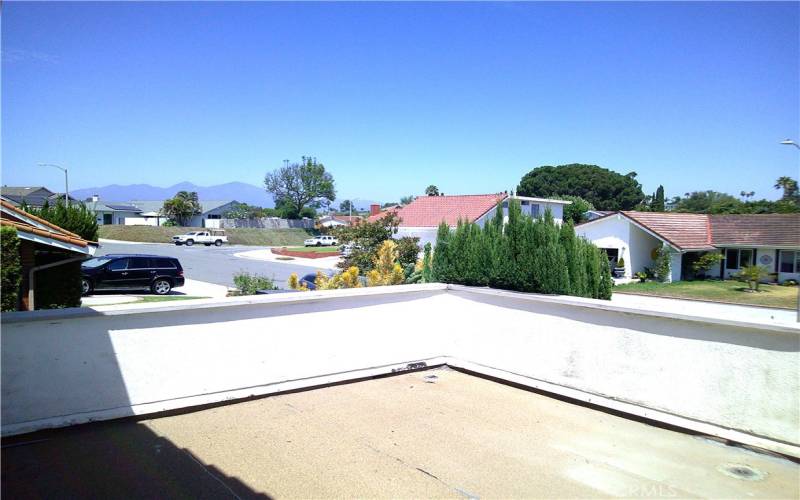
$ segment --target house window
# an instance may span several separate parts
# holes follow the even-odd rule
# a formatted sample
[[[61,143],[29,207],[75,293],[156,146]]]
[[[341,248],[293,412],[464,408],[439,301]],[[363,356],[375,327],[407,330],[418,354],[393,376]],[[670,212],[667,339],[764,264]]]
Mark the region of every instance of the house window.
[[[739,269],[753,264],[753,250],[749,249],[726,249],[725,268],[731,270]]]
[[[539,217],[540,213],[540,205],[536,204],[532,204],[531,207],[531,216],[535,218]]]
[[[795,251],[791,251],[781,250],[780,253],[780,261],[779,272],[786,273],[796,273],[800,271],[800,252]]]
[[[206,217],[209,219],[221,219],[221,215],[219,214],[210,214]]]

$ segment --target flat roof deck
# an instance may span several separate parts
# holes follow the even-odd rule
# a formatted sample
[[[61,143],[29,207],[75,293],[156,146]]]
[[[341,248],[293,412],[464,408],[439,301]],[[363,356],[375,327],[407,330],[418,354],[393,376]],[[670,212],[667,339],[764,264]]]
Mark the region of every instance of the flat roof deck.
[[[797,498],[800,494],[800,467],[794,462],[661,428],[448,369],[436,369],[276,396],[149,420],[118,420],[20,436],[4,440],[2,452],[2,493],[5,498],[67,497],[304,498],[358,497],[586,498],[611,496]]]

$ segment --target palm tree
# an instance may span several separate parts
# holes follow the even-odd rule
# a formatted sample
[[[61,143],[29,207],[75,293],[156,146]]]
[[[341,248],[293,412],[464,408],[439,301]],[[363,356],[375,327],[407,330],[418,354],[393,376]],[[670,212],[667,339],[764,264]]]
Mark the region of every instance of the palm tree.
[[[774,186],[775,189],[783,189],[783,199],[787,199],[792,197],[797,192],[798,188],[797,181],[787,176],[781,176],[776,180],[776,184]]]

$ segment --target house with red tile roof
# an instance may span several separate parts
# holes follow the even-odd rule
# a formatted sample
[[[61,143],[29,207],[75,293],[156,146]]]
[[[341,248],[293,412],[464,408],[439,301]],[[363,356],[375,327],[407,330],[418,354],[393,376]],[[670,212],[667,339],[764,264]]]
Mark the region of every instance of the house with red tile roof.
[[[80,273],[80,268],[77,262],[93,256],[99,243],[87,240],[50,222],[28,213],[17,207],[12,203],[4,199],[0,203],[0,226],[15,228],[20,242],[19,249],[22,278],[19,308],[23,310],[35,309],[36,276],[38,272],[58,266],[69,264],[77,267],[75,272]]]
[[[671,281],[694,278],[692,264],[703,254],[713,252],[722,254],[721,263],[704,274],[709,277],[729,278],[748,265],[761,265],[769,270],[772,281],[782,282],[788,279],[800,280],[800,214],[752,214],[720,215],[687,213],[622,211],[609,213],[575,227],[576,232],[607,252],[612,262],[624,258],[624,276],[629,278],[646,267],[653,268],[657,249],[666,248],[671,254]]]
[[[506,193],[494,193],[490,194],[468,195],[419,196],[408,205],[389,207],[381,211],[377,205],[371,206],[371,214],[367,221],[373,222],[393,212],[401,220],[396,238],[407,237],[418,237],[421,248],[427,243],[435,244],[438,227],[443,221],[453,229],[460,220],[477,223],[481,228],[485,222],[493,218],[499,204],[507,217],[508,203],[510,199],[519,200],[523,213],[535,217],[542,215],[549,209],[557,223],[561,223],[563,216],[563,207],[571,202],[562,200],[515,196],[511,196]]]

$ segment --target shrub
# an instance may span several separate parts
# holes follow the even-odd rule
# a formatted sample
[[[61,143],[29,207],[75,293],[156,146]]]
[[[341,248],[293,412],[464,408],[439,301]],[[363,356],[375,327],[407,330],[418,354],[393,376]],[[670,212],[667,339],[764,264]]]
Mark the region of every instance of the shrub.
[[[612,279],[609,261],[606,257],[601,260],[598,295],[597,299],[610,300],[612,295],[613,280]]]
[[[300,291],[309,291],[308,287],[303,283],[301,283],[296,273],[291,273],[287,283],[288,287],[293,290]]]
[[[665,282],[669,279],[671,270],[670,254],[667,248],[662,246],[655,250],[656,257],[655,258],[655,265],[653,272],[656,278],[661,282]]]
[[[62,201],[58,201],[54,206],[50,206],[47,202],[40,208],[29,208],[23,205],[22,209],[29,213],[41,218],[66,230],[72,232],[89,241],[97,241],[98,237],[98,227],[95,214],[91,211],[82,203],[66,206]]]
[[[428,283],[433,281],[433,275],[431,266],[432,264],[432,247],[429,242],[424,245],[424,253],[422,263],[422,274],[421,278],[423,283]]]
[[[353,226],[343,226],[332,229],[331,233],[337,237],[340,243],[353,243],[359,247],[355,250],[339,264],[339,268],[346,269],[354,266],[359,268],[361,272],[367,272],[373,268],[378,249],[384,241],[391,239],[396,232],[400,221],[394,213],[390,213],[374,222],[362,222]],[[405,256],[412,263],[416,261],[418,249],[412,258]],[[410,242],[405,242],[404,246],[406,252],[410,253]]]
[[[241,272],[233,276],[233,281],[235,285],[239,290],[239,295],[254,295],[259,290],[273,290],[277,289],[272,279],[261,275],[252,275],[247,272]]]
[[[325,276],[322,272],[318,271],[316,276],[315,283],[317,290],[326,290],[339,289],[356,288],[363,287],[359,276],[360,272],[358,268],[353,266],[346,270],[331,277]]]
[[[704,275],[708,271],[715,265],[719,263],[724,258],[722,254],[718,252],[714,252],[712,253],[705,253],[699,257],[696,261],[692,263],[692,270],[696,273],[700,275]]]
[[[420,238],[414,237],[404,237],[396,240],[397,246],[398,261],[404,268],[409,265],[413,265],[417,262],[420,250],[418,243]]]
[[[397,261],[397,244],[392,240],[386,240],[382,244],[378,251],[374,264],[373,269],[367,273],[367,286],[371,287],[376,286],[393,285],[402,284],[406,278],[402,267]]]
[[[611,276],[600,269],[605,258],[605,270],[609,267],[607,257],[588,241],[576,237],[571,223],[558,227],[548,209],[542,218],[534,219],[521,213],[519,202],[511,200],[508,209],[508,222],[503,225],[503,211],[499,206],[494,218],[486,223],[482,231],[476,224],[459,221],[454,232],[444,223],[439,227],[433,261],[433,278],[438,281],[476,286],[488,285],[497,288],[521,291],[554,294],[569,294],[597,298],[611,298]]]
[[[17,309],[19,291],[21,280],[21,268],[19,250],[19,240],[16,229],[12,227],[2,227],[0,230],[0,244],[1,248],[0,263],[0,272],[2,284],[0,292],[2,303],[1,311],[13,311]]]
[[[755,291],[759,290],[760,281],[766,278],[769,274],[769,270],[765,266],[751,265],[743,267],[736,277],[747,282],[750,290]]]

